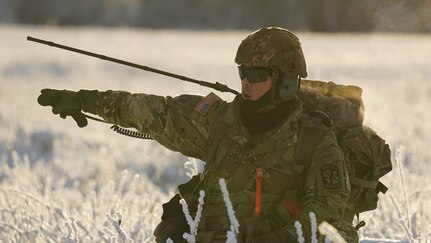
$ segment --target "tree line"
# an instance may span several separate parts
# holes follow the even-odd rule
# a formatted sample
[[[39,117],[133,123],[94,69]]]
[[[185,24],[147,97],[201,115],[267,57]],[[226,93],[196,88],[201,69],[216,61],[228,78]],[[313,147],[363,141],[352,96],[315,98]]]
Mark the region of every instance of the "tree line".
[[[198,0],[36,0],[0,0],[0,22],[30,24],[82,25],[105,26],[126,26],[152,28],[221,29],[255,29],[264,26],[281,26],[296,30],[331,32],[358,32],[381,31],[408,32],[431,32],[431,0],[358,0],[354,1],[340,0]]]

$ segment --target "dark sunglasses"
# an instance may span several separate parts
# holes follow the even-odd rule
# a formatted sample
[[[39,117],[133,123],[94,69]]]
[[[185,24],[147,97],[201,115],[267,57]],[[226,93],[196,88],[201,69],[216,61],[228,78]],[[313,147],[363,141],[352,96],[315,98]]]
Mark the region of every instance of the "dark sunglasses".
[[[249,82],[253,83],[257,83],[266,81],[268,77],[272,75],[272,69],[267,67],[250,67],[238,66],[239,74],[241,80],[244,80],[246,77]]]

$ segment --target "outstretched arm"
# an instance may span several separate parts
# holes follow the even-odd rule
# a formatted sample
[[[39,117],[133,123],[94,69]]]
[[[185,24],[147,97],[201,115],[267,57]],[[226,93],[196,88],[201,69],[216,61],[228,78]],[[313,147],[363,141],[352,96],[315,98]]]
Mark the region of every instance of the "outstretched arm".
[[[212,93],[206,97],[187,95],[182,95],[174,98],[145,94],[133,94],[123,91],[111,91],[101,92],[94,90],[81,90],[77,92],[66,90],[43,89],[38,99],[39,104],[46,106],[53,106],[52,110],[54,114],[59,114],[63,119],[68,116],[72,116],[80,127],[84,127],[87,123],[85,116],[80,112],[83,111],[98,115],[110,122],[125,127],[131,127],[135,128],[140,132],[147,133],[151,135],[160,143],[169,149],[180,152],[187,156],[198,158],[203,160],[207,160],[207,147],[208,127],[216,108],[225,102]]]
[[[122,91],[107,91],[105,92],[99,92],[97,99],[96,114],[113,123],[126,127],[135,127],[139,132],[147,133],[154,137],[158,142],[169,149],[183,153],[184,155],[206,160],[207,154],[207,147],[208,127],[212,117],[213,112],[220,104],[225,103],[212,93],[206,97],[187,95],[183,95],[173,98],[169,96],[165,97],[145,94],[133,94]],[[209,101],[207,110],[201,113],[198,109],[200,104],[209,97],[213,97]]]

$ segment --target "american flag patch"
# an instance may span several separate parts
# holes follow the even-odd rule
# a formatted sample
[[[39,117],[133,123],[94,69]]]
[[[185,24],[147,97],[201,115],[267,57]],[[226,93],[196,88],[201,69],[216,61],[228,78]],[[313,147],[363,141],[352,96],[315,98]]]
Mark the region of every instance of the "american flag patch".
[[[216,95],[213,93],[211,93],[205,97],[195,106],[194,110],[204,115],[205,115],[212,106],[216,101],[220,100],[220,98]]]

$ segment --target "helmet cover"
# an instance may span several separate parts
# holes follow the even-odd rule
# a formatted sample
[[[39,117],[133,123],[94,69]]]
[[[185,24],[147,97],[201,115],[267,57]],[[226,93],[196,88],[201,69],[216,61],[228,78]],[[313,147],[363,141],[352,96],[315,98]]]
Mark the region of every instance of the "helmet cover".
[[[240,65],[260,67],[269,67],[274,66],[288,76],[299,76],[304,78],[307,76],[305,60],[299,39],[291,32],[289,30],[277,27],[266,27],[258,30],[252,33],[242,41],[236,53],[235,62]]]

